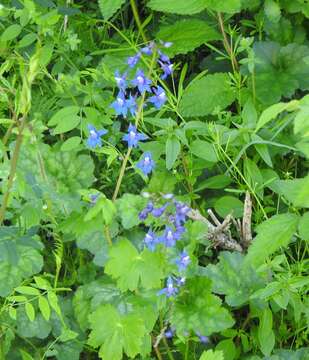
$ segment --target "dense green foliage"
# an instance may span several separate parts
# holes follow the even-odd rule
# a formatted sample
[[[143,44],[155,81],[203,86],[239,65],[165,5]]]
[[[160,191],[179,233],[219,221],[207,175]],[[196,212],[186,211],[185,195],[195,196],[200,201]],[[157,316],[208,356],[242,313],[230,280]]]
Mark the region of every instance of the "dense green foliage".
[[[119,360],[124,359],[157,360],[309,360],[309,288],[309,2],[302,0],[2,0],[0,6],[0,360],[87,359]]]

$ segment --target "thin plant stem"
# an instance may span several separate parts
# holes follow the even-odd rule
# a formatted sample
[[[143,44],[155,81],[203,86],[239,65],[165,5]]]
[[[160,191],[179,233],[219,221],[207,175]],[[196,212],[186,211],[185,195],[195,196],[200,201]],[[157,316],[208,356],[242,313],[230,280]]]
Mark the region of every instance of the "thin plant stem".
[[[147,42],[147,38],[144,32],[142,24],[140,19],[139,14],[135,0],[130,0],[130,4],[132,9],[133,15],[138,28],[139,32],[140,33],[142,37],[144,42]]]
[[[6,192],[5,192],[2,200],[2,204],[0,210],[0,225],[2,224],[4,219],[6,210],[8,205],[9,198],[13,184],[16,172],[18,159],[23,139],[23,131],[25,127],[26,123],[26,116],[24,115],[21,120],[18,135],[16,141],[15,148],[13,153],[8,181]]]

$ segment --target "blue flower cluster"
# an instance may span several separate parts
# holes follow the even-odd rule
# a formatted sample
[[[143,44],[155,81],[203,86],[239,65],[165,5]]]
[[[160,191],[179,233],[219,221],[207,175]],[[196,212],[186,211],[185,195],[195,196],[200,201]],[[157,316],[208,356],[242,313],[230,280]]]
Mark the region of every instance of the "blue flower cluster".
[[[185,223],[187,220],[187,215],[190,210],[189,206],[179,201],[175,200],[173,194],[168,194],[161,196],[167,201],[161,206],[155,208],[153,201],[149,201],[146,207],[140,212],[139,216],[140,220],[146,220],[149,216],[153,216],[155,218],[164,220],[165,228],[158,234],[156,233],[150,228],[145,236],[144,241],[145,246],[150,250],[153,251],[160,245],[166,248],[174,248],[178,240],[180,240],[185,231]],[[185,278],[184,274],[191,261],[189,254],[184,249],[173,262],[178,267],[178,276],[172,275],[167,278],[166,287],[159,291],[159,295],[165,294],[168,298],[177,294],[180,288],[185,282]]]
[[[146,106],[148,103],[153,105],[156,109],[160,109],[165,104],[167,100],[166,92],[161,86],[153,84],[151,80],[147,77],[142,69],[137,68],[133,79],[128,79],[128,71],[126,71],[122,74],[117,70],[114,77],[118,89],[118,93],[114,102],[110,105],[114,110],[116,114],[125,118],[130,114],[133,117],[137,115],[138,107],[137,93],[143,96],[142,103],[140,106]],[[150,42],[147,46],[143,47],[135,56],[132,56],[127,59],[128,70],[135,68],[141,59],[143,54],[149,56],[156,56],[157,63],[162,71],[161,79],[167,79],[173,72],[173,65],[168,57],[158,48],[154,42]],[[127,143],[129,148],[137,147],[139,141],[145,141],[148,137],[144,134],[138,132],[136,126],[129,124],[128,131],[121,139]],[[104,129],[98,130],[92,125],[88,124],[89,136],[87,140],[87,144],[89,148],[102,147],[102,141],[101,137],[108,132]],[[150,152],[145,152],[135,166],[145,175],[149,175],[155,167],[155,163]],[[173,43],[168,43],[160,42],[163,47],[170,47]],[[146,93],[152,95],[146,98]]]

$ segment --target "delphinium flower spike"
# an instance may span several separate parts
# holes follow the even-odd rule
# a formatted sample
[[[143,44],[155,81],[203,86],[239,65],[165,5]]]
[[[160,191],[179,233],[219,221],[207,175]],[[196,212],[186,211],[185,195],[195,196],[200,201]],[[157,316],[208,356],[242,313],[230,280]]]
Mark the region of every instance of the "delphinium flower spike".
[[[93,148],[98,147],[96,146],[101,147],[102,145],[102,141],[101,136],[105,135],[108,131],[104,129],[98,130],[92,125],[90,124],[88,124],[89,136],[87,140],[87,143],[88,147]]]

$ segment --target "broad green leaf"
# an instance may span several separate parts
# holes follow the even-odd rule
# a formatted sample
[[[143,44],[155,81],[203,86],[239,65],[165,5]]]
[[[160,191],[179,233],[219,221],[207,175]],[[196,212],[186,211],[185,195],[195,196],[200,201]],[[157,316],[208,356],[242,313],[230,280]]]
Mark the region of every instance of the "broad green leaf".
[[[214,351],[210,349],[211,350],[204,351],[199,360],[225,360],[222,351],[218,351],[216,350]]]
[[[286,110],[287,111],[293,111],[297,109],[299,102],[296,100],[292,100],[291,102],[285,103],[278,103],[271,106],[264,110],[261,115],[256,126],[256,132],[259,130],[272,120],[276,118],[280,113]]]
[[[46,298],[44,296],[40,296],[38,300],[38,303],[41,314],[42,314],[46,321],[49,321],[51,310],[50,312],[50,307],[48,302]]]
[[[78,116],[73,115],[71,116],[66,118],[61,121],[63,122],[58,123],[58,124],[54,130],[53,133],[55,135],[63,133],[70,131],[78,126],[81,120],[82,119]]]
[[[299,226],[298,229],[300,237],[305,240],[309,240],[309,212],[305,212],[307,213],[304,213],[299,222]]]
[[[112,305],[101,305],[96,311],[90,314],[89,318],[91,330],[88,341],[88,344],[96,348],[100,346],[99,354],[100,358],[108,360],[122,360],[124,351],[129,357],[134,357],[141,352],[142,343],[146,330],[142,319],[135,314],[121,315],[118,312]]]
[[[18,24],[13,24],[6,28],[1,35],[0,40],[0,41],[4,42],[13,40],[14,39],[21,33],[22,29],[22,27]]]
[[[229,196],[224,196],[220,198],[215,202],[214,207],[217,213],[224,219],[227,215],[232,214],[235,218],[239,218],[243,216],[243,204],[240,200],[235,197],[231,196],[227,195]]]
[[[229,252],[225,251],[220,253],[219,259],[219,263],[215,264],[209,264],[203,272],[206,276],[212,280],[212,292],[222,295],[225,295],[225,300],[227,304],[233,307],[238,307],[248,302],[251,294],[252,294],[262,287],[264,287],[265,282],[262,277],[258,275],[252,267],[243,267],[244,255],[236,252]]]
[[[146,248],[139,254],[137,250],[128,240],[123,239],[109,250],[109,259],[105,267],[105,273],[112,276],[117,282],[118,287],[123,291],[129,290],[133,291],[139,288],[139,283],[143,288],[148,289],[159,288],[161,284],[161,280],[163,277],[163,261],[161,255],[150,251]]]
[[[220,189],[225,188],[230,184],[232,180],[229,176],[225,175],[216,175],[207,179],[200,182],[199,181],[198,187],[193,191],[197,192],[207,188],[208,189]]]
[[[33,321],[30,321],[23,307],[19,307],[17,310],[17,319],[16,323],[17,327],[17,333],[20,337],[25,338],[34,338],[43,339],[47,338],[51,331],[52,327],[51,323],[45,320],[39,312]]]
[[[287,180],[277,180],[274,184],[279,193],[292,203],[295,207],[302,207],[309,208],[309,174],[307,177],[299,179]]]
[[[72,137],[71,137],[64,142],[61,147],[61,151],[71,151],[73,149],[77,148],[81,142],[81,138],[78,136],[74,136]]]
[[[175,0],[150,0],[147,4],[148,8],[149,7],[153,10],[170,13],[185,15],[190,15],[198,13],[205,9],[208,4],[209,0],[187,0],[183,1]]]
[[[59,125],[59,124],[67,122],[71,117],[75,118],[80,110],[81,109],[77,106],[68,106],[64,108],[63,108],[55,113],[48,122],[48,125],[51,126]]]
[[[188,52],[193,50],[203,44],[210,41],[217,40],[221,38],[219,33],[213,28],[209,25],[203,21],[196,19],[183,19],[176,22],[170,25],[162,26],[156,36],[157,39],[169,42],[172,42],[172,46],[164,50],[164,53],[172,57],[178,54],[185,54]]]
[[[270,21],[273,22],[277,23],[280,19],[281,15],[281,10],[279,4],[274,0],[266,0],[264,6],[265,14]]]
[[[104,19],[107,20],[111,18],[121,7],[126,1],[127,0],[98,0],[100,10]]]
[[[118,199],[116,203],[118,209],[122,224],[125,229],[128,229],[139,224],[140,220],[138,216],[139,212],[143,209],[146,203],[145,199],[138,195],[128,194],[123,195],[122,198]]]
[[[43,259],[40,253],[40,249],[42,249],[42,244],[37,238],[30,235],[21,235],[17,228],[3,226],[0,230],[0,296],[8,296],[13,290],[13,289],[19,286],[23,280],[39,272],[43,265]]]
[[[221,299],[211,293],[211,282],[206,278],[197,276],[194,278],[188,279],[184,289],[175,299],[174,306],[172,307],[171,320],[171,325],[176,328],[178,333],[182,334],[186,331],[191,331],[198,332],[203,335],[208,336],[215,332],[219,332],[233,326],[234,321],[227,309],[221,306]]]
[[[208,0],[207,3],[207,8],[208,6],[211,10],[219,12],[223,12],[227,13],[232,14],[239,12],[241,9],[241,0],[226,0],[222,1],[214,0]]]
[[[166,167],[169,171],[172,168],[175,162],[176,161],[181,149],[181,146],[179,141],[176,137],[172,136],[174,137],[169,137],[166,142]]]
[[[254,239],[248,250],[248,253],[245,259],[245,263],[248,265],[251,264],[254,266],[258,266],[262,264],[267,258],[281,247],[286,247],[290,241],[295,231],[296,231],[299,219],[296,215],[287,213],[286,214],[276,215],[260,224],[256,229],[257,235]]]
[[[221,340],[216,346],[216,351],[221,351],[223,352],[224,360],[234,360],[236,357],[236,348],[234,343],[232,339],[223,339],[225,340]]]
[[[207,75],[202,78],[192,81],[185,89],[179,105],[181,114],[186,117],[203,116],[210,114],[215,110],[221,110],[232,104],[235,99],[235,94],[229,82],[229,76],[225,73],[216,73],[211,75]]]
[[[29,319],[29,320],[33,322],[35,318],[35,311],[33,305],[29,302],[28,301],[25,305],[25,311]]]
[[[272,311],[268,308],[264,309],[260,317],[260,321],[258,329],[258,337],[260,345],[261,350],[264,355],[269,356],[271,353],[274,347],[275,343],[275,337],[274,333],[272,329],[272,320],[273,322]]]
[[[34,42],[35,42],[37,38],[37,34],[33,33],[31,33],[26,35],[18,42],[18,43],[16,47],[19,48],[21,48],[26,47],[30,45]]]
[[[191,151],[194,155],[207,161],[212,162],[214,163],[218,161],[218,159],[213,145],[210,143],[206,141],[202,140],[197,140],[193,141],[190,147]]]

